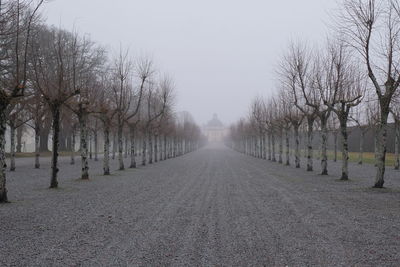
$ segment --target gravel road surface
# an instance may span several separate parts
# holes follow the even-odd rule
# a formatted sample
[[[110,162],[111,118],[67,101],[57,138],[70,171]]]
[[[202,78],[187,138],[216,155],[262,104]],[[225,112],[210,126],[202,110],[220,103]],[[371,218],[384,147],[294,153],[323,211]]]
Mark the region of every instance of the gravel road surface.
[[[59,190],[46,189],[49,183],[49,159],[45,159],[41,171],[32,168],[32,159],[17,159],[17,172],[8,173],[9,197],[12,203],[0,206],[0,266],[400,266],[400,172],[388,169],[386,189],[372,189],[374,167],[369,165],[359,166],[350,164],[351,182],[341,182],[337,180],[340,173],[340,163],[329,162],[330,176],[319,176],[318,171],[310,172],[246,156],[219,145],[212,145],[184,156],[133,170],[115,171],[108,177],[101,175],[101,162],[90,161],[91,181],[78,181],[80,164],[69,166],[67,157],[61,160]],[[116,160],[112,167],[116,170]]]

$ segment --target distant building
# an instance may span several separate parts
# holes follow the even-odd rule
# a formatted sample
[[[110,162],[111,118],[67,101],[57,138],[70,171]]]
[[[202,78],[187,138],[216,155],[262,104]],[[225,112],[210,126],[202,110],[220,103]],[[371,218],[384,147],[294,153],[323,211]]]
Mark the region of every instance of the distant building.
[[[212,119],[203,127],[203,131],[209,142],[222,142],[228,132],[228,130],[218,118],[217,114],[214,114]]]

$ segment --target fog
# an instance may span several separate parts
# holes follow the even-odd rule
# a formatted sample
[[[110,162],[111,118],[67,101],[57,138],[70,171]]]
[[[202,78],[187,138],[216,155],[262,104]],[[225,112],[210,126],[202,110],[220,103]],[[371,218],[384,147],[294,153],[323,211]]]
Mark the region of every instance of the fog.
[[[253,0],[249,1],[221,0],[216,1],[160,0],[133,1],[123,0],[106,1],[102,0],[58,0],[47,3],[44,12],[44,16],[50,24],[90,35],[92,39],[112,50],[117,50],[121,44],[125,47],[129,46],[133,55],[149,55],[153,58],[160,70],[166,71],[174,77],[176,85],[177,110],[187,110],[192,114],[198,123],[202,124],[211,119],[213,113],[217,113],[222,122],[228,124],[247,114],[250,101],[255,95],[266,95],[272,92],[277,84],[274,71],[283,52],[290,40],[298,38],[310,41],[319,41],[325,39],[326,27],[325,23],[329,20],[329,12],[337,3],[332,0]]]

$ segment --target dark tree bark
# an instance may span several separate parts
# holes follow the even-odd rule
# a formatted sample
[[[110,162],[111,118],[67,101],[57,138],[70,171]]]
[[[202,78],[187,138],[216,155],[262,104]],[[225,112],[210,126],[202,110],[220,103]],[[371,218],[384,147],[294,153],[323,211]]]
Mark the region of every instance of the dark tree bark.
[[[289,129],[287,129],[285,130],[285,134],[286,150],[286,161],[285,165],[288,166],[290,165],[290,142],[289,133]]]
[[[275,162],[276,162],[276,158],[275,147],[275,133],[272,133],[271,143],[272,149],[272,161]]]
[[[154,162],[158,162],[158,155],[159,151],[158,150],[159,136],[156,134],[154,137]]]
[[[123,122],[122,118],[118,118],[118,127],[117,125],[118,131],[118,156],[119,166],[119,170],[123,170],[125,169],[123,159]]]
[[[58,186],[57,175],[59,170],[58,167],[58,154],[59,144],[60,122],[60,105],[56,103],[51,104],[52,120],[52,129],[53,133],[52,144],[52,156],[51,169],[52,167],[51,177],[50,188],[57,188]]]
[[[88,115],[87,111],[84,108],[80,107],[80,111],[78,116],[80,127],[80,140],[81,162],[81,179],[85,180],[89,179],[89,173],[88,154],[88,145],[87,147],[88,136],[87,119]]]
[[[73,165],[75,164],[75,152],[76,138],[75,129],[73,129],[71,139],[72,139],[71,144],[71,155],[70,164]]]
[[[400,157],[399,153],[400,139],[400,120],[395,118],[395,161],[394,168],[395,170],[399,170],[400,166]]]
[[[149,158],[148,162],[149,164],[153,164],[153,140],[152,135],[149,131],[148,136],[148,142]]]
[[[294,131],[295,145],[295,166],[296,168],[300,168],[300,145],[299,130],[300,124],[294,124],[293,127]]]
[[[342,118],[339,118],[341,131],[342,139],[342,173],[341,180],[348,180],[348,162],[349,158],[348,153],[348,138],[347,125],[347,121],[348,113],[346,114],[342,114]]]
[[[107,122],[103,122],[104,124],[104,130],[103,128],[104,134],[104,150],[103,167],[103,171],[104,175],[110,175],[109,161],[110,147],[110,137],[109,139],[110,132],[109,125]]]
[[[9,127],[10,125],[10,171],[15,171],[16,168],[15,163],[15,136],[16,128],[13,120],[10,120]]]
[[[328,138],[328,134],[327,123],[329,116],[329,112],[326,112],[327,114],[320,116],[321,126],[321,136],[322,140],[321,147],[321,175],[328,175],[328,168],[327,170],[328,165],[327,148]]]
[[[97,129],[93,131],[94,145],[94,160],[97,161],[98,161],[98,134]]]
[[[307,116],[307,169],[305,170],[309,171],[313,171],[313,144],[312,146],[313,138],[313,126],[315,118],[312,116]]]
[[[147,135],[146,130],[142,139],[142,166],[145,166],[147,162],[146,157],[146,152],[147,154],[146,147],[146,133]]]
[[[6,98],[2,95],[2,91],[0,91],[0,203],[4,203],[8,202],[7,192],[6,185],[6,171],[5,173],[6,167],[5,146],[5,140],[6,124],[7,120],[6,109],[8,102]]]
[[[34,129],[35,133],[35,163],[34,167],[37,169],[41,168],[40,167],[40,133],[41,129],[40,124],[37,120],[35,123]]]
[[[136,168],[137,166],[135,154],[135,137],[136,127],[132,126],[130,128],[130,137],[131,149],[130,153],[131,161],[130,168]]]

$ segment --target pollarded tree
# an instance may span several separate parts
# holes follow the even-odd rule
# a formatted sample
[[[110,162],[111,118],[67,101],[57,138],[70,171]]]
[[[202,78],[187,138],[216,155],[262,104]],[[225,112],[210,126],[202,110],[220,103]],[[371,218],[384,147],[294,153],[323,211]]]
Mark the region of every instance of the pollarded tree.
[[[281,67],[280,73],[287,86],[292,89],[295,105],[303,114],[307,123],[307,171],[313,171],[313,139],[314,123],[317,117],[315,109],[307,104],[307,98],[312,99],[315,92],[312,87],[313,80],[312,79],[312,58],[311,51],[307,46],[300,43],[292,43],[289,47],[289,52],[284,58]]]
[[[44,0],[37,2],[13,0],[0,1],[0,50],[1,70],[2,68],[0,83],[0,203],[8,202],[7,194],[5,166],[6,166],[5,157],[5,142],[6,123],[8,119],[7,112],[9,106],[19,101],[24,95],[28,79],[28,48],[31,41],[31,31],[32,27],[35,22],[37,13]]]
[[[123,130],[125,123],[127,114],[130,108],[131,103],[132,99],[132,78],[133,62],[130,57],[129,50],[123,51],[121,47],[119,54],[115,58],[113,62],[113,66],[112,70],[114,82],[112,86],[113,92],[113,97],[115,104],[116,111],[117,131],[117,142],[118,152],[119,170],[125,170],[123,159]],[[115,147],[115,142],[113,146]]]
[[[10,166],[9,170],[11,171],[15,171],[16,169],[15,161],[16,145],[16,140],[15,138],[17,129],[21,127],[28,122],[31,118],[29,112],[27,112],[26,107],[26,103],[18,103],[14,105],[10,105],[11,109],[8,115],[9,118],[8,123],[10,130]]]
[[[296,168],[300,168],[300,136],[299,132],[304,118],[304,114],[295,106],[295,100],[292,89],[286,87],[286,88],[283,89],[283,93],[285,97],[284,102],[285,100],[285,112],[287,120],[289,121],[293,130],[295,146],[295,166]]]
[[[342,140],[342,171],[341,180],[348,180],[348,132],[347,125],[352,108],[360,104],[363,98],[366,87],[365,79],[352,61],[351,55],[346,49],[343,43],[337,43],[331,42],[329,46],[329,52],[324,71],[326,74],[325,85],[330,92],[334,92],[332,101],[324,101],[324,104],[331,108],[336,114],[340,124],[340,129]]]
[[[344,0],[343,7],[343,11],[339,17],[340,29],[347,37],[351,46],[361,55],[364,60],[369,79],[372,83],[375,90],[379,105],[380,115],[377,133],[378,137],[377,156],[377,169],[375,179],[374,187],[379,188],[383,188],[384,180],[386,155],[387,137],[387,124],[390,111],[390,106],[392,99],[400,84],[400,70],[398,66],[400,62],[400,3],[395,0],[384,0],[380,1],[372,0]]]
[[[280,105],[282,110],[282,125],[285,132],[286,156],[286,165],[290,165],[290,135],[291,129],[293,129],[295,145],[295,165],[298,169],[300,166],[299,132],[299,128],[303,120],[303,116],[301,112],[294,105],[293,91],[282,88],[279,92],[279,99],[281,103]]]
[[[45,122],[45,115],[49,112],[48,108],[45,103],[39,90],[33,89],[33,93],[29,98],[27,105],[27,109],[32,119],[32,120],[26,124],[34,130],[35,156],[34,164],[34,168],[39,169],[40,167],[40,139],[41,131]]]
[[[52,158],[51,169],[52,167],[50,188],[58,188],[57,175],[58,171],[58,155],[60,128],[60,120],[62,107],[66,102],[80,93],[79,90],[72,85],[74,74],[74,60],[72,55],[76,52],[74,42],[74,38],[72,34],[64,30],[42,26],[34,30],[37,37],[31,46],[32,52],[33,83],[35,88],[39,90],[51,111],[52,117],[52,131],[53,135],[52,142]]]
[[[98,96],[95,100],[95,105],[97,110],[94,114],[102,121],[103,131],[104,146],[103,153],[104,153],[103,160],[103,175],[110,175],[109,156],[110,158],[110,135],[111,129],[113,125],[113,119],[117,111],[115,102],[113,98],[115,96],[112,87],[111,75],[108,68],[104,68],[104,70],[100,74],[100,78],[98,81]]]
[[[255,132],[255,140],[257,149],[257,153],[258,157],[265,159],[266,158],[265,153],[265,123],[264,125],[265,117],[265,106],[263,101],[260,97],[256,97],[251,103],[250,114],[251,119],[250,120],[254,122]]]
[[[95,100],[100,93],[98,89],[96,80],[99,79],[98,74],[105,62],[105,54],[103,49],[95,46],[95,43],[84,37],[80,38],[77,34],[74,34],[71,46],[72,52],[72,72],[71,85],[74,92],[79,91],[80,93],[78,97],[65,102],[65,104],[76,116],[79,124],[80,140],[81,166],[81,179],[89,179],[88,148],[88,135],[89,129],[88,125],[89,115],[97,110],[95,106],[94,107]]]
[[[153,137],[151,133],[152,126],[154,121],[161,117],[172,100],[172,94],[174,87],[173,81],[168,76],[164,76],[159,79],[158,83],[152,82],[150,81],[145,94],[144,103],[144,126],[143,130],[144,134],[143,142],[143,146],[142,165],[146,165],[146,154],[147,150],[146,143],[146,139],[147,137],[148,144],[149,164],[153,164]]]
[[[310,92],[303,90],[303,96],[307,105],[311,107],[319,120],[321,131],[321,175],[328,175],[328,159],[327,155],[328,133],[328,121],[332,110],[330,106],[334,102],[335,96],[337,92],[337,88],[330,86],[331,74],[332,71],[331,66],[332,56],[329,49],[327,49],[328,51],[315,56],[313,60],[312,77],[312,83]]]
[[[141,116],[140,112],[142,107],[142,103],[143,93],[145,89],[145,85],[151,78],[155,71],[151,60],[147,58],[142,58],[137,62],[135,70],[136,74],[139,79],[139,85],[137,89],[132,86],[131,97],[131,104],[125,118],[126,123],[129,127],[130,145],[131,145],[130,154],[131,159],[130,168],[136,168],[136,147],[135,149],[136,143],[135,141],[137,128],[141,121]]]

